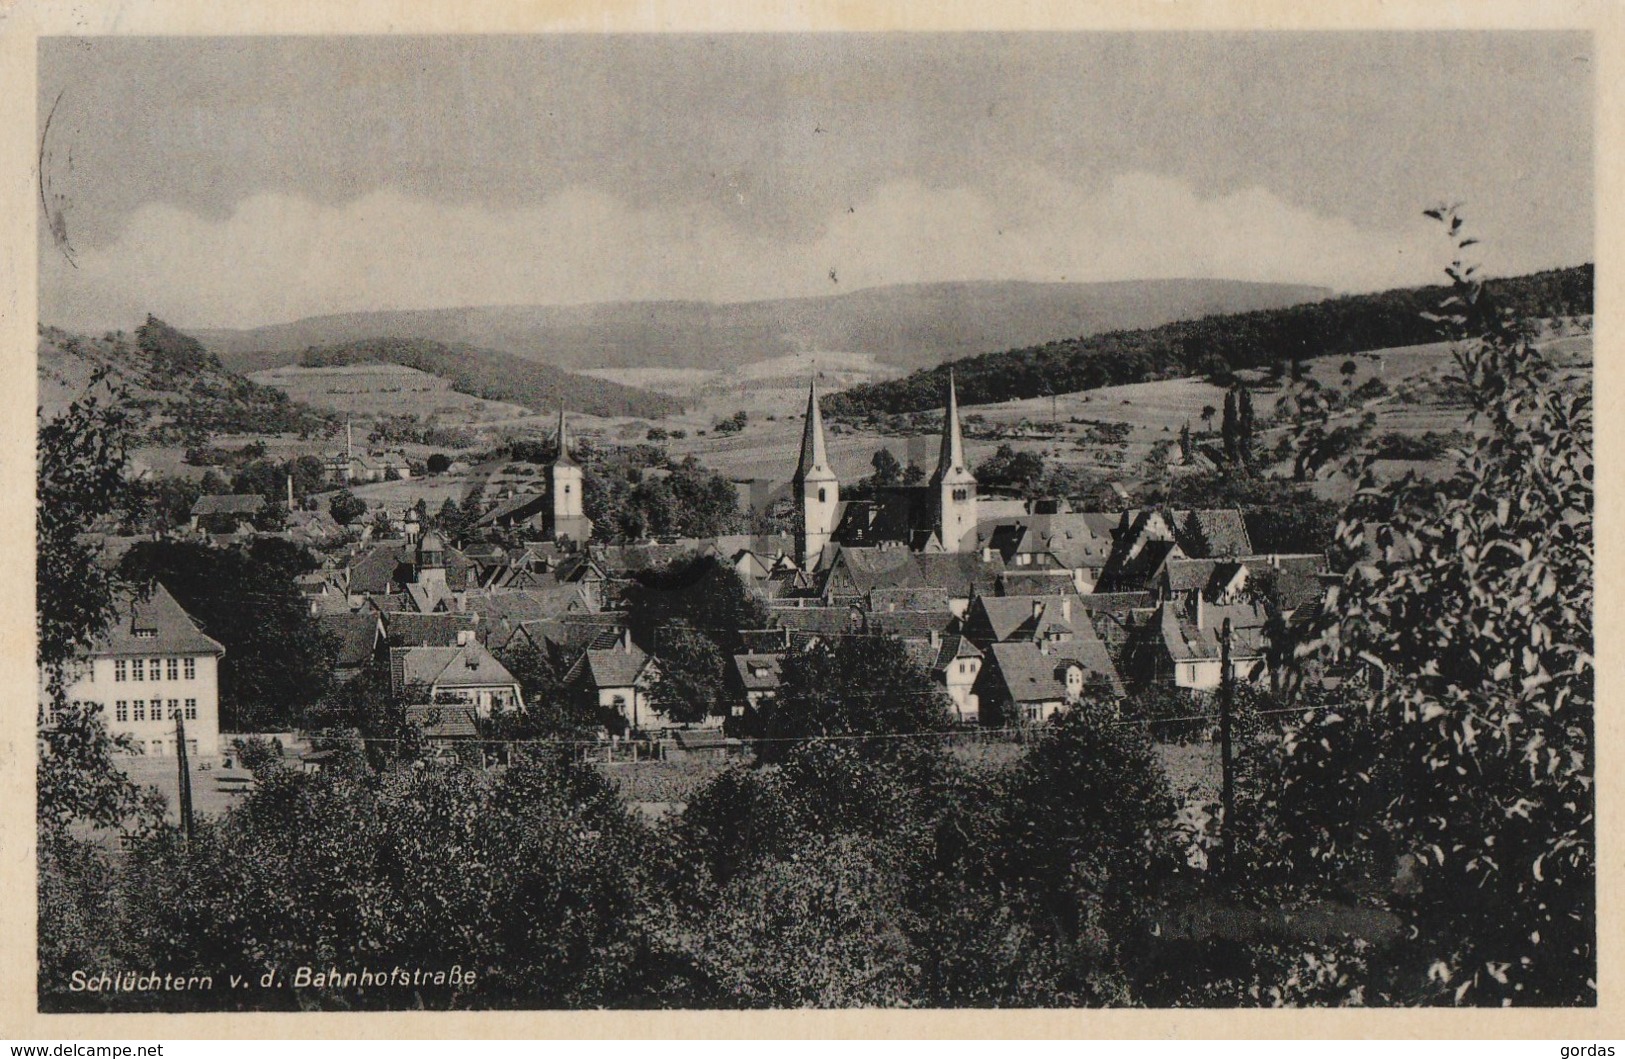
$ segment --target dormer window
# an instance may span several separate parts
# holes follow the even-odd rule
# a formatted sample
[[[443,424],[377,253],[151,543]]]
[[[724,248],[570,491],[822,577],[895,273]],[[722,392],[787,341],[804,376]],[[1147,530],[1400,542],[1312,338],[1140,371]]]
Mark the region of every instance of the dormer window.
[[[137,639],[155,639],[157,636],[157,630],[148,628],[138,628],[133,631],[133,637]]]

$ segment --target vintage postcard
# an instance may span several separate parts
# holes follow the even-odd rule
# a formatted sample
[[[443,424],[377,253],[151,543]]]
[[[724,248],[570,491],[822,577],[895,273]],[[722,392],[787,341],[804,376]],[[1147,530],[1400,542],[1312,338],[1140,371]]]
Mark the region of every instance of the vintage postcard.
[[[1595,532],[1605,264],[1618,7],[1361,7],[947,8],[591,11],[411,5],[369,21],[305,6],[19,5],[2,13],[10,231],[6,274],[9,651],[7,1034],[104,1036],[156,1012],[160,1036],[680,1034],[1618,1036],[1618,843],[1609,844],[1608,668]]]

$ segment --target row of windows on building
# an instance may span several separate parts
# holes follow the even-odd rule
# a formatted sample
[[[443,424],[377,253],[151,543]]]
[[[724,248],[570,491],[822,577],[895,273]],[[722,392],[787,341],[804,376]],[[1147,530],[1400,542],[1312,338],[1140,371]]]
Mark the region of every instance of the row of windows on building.
[[[115,718],[118,723],[140,722],[148,720],[149,707],[147,700],[115,700]],[[150,719],[156,721],[168,719],[173,720],[182,707],[181,700],[169,699],[165,710],[163,700],[155,699],[150,702]],[[186,698],[184,702],[184,716],[186,720],[197,720],[197,698]]]
[[[130,744],[130,752],[145,754],[152,756],[173,756],[174,740],[154,740],[148,742],[136,740]],[[188,753],[195,758],[198,753],[198,744],[196,739],[186,739]]]
[[[170,657],[132,660],[116,659],[114,665],[114,682],[130,681],[196,679],[196,659],[191,657],[183,658]]]

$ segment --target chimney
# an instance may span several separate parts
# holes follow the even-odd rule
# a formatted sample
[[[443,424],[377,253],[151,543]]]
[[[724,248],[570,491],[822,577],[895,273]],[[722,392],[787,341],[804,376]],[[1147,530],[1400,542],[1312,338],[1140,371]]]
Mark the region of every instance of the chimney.
[[[457,642],[458,646],[465,646],[474,640],[474,630],[470,629],[459,629],[457,632]]]
[[[1195,622],[1197,630],[1203,630],[1205,621],[1205,602],[1202,593],[1198,590],[1195,594]]]
[[[1071,600],[1063,598],[1061,604],[1062,620],[1070,624],[1071,620]]]
[[[941,644],[941,638],[940,633],[937,629],[932,629],[929,634],[929,642],[933,649],[940,648]]]
[[[1035,599],[1032,604],[1032,608],[1031,615],[1034,622],[1039,621],[1043,616],[1045,609],[1045,605],[1043,601]]]

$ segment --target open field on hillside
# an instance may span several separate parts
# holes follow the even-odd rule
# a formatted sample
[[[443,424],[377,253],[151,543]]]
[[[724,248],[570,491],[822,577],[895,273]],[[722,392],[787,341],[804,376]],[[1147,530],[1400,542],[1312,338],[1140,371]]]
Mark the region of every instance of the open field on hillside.
[[[423,417],[438,416],[449,425],[473,424],[528,415],[528,410],[518,405],[481,399],[453,391],[448,380],[408,367],[386,364],[362,364],[333,367],[310,368],[291,366],[256,372],[248,376],[252,381],[282,390],[293,398],[313,406],[363,418],[407,414]]]

